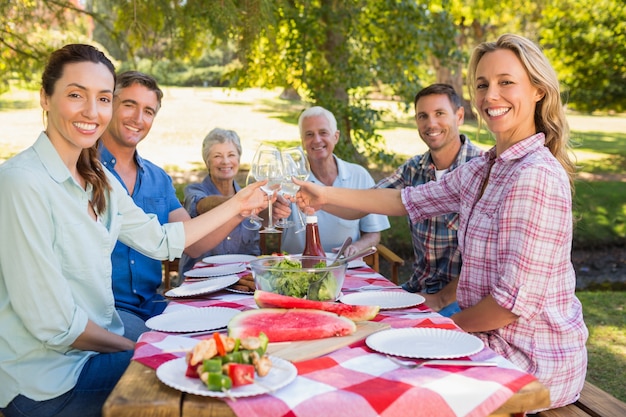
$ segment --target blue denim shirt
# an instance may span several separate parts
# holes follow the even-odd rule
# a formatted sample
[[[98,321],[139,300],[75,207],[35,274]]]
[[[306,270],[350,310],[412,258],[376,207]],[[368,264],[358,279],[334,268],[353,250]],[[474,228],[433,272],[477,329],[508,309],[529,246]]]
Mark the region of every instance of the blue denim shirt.
[[[156,292],[162,281],[162,262],[148,257],[118,241],[112,254],[112,282],[116,308],[132,312],[146,320],[151,317],[162,312],[167,303],[153,301],[164,299]],[[167,223],[170,212],[182,207],[176,195],[171,177],[162,169],[149,161],[141,158],[136,151],[135,158],[138,168],[136,183],[131,197],[137,205],[147,213],[154,213],[161,224]],[[104,166],[124,185],[123,181],[115,170],[116,158],[101,144],[100,149],[100,158]]]

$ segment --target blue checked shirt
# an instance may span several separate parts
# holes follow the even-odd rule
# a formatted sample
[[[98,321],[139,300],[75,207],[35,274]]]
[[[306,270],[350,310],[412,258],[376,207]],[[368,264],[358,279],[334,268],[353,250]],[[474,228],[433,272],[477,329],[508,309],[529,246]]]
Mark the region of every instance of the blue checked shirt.
[[[403,285],[404,289],[411,292],[418,292],[435,293],[439,291],[451,281],[459,276],[462,263],[457,241],[458,213],[451,213],[415,223],[408,220],[411,233],[415,259],[413,273],[409,280]],[[406,187],[415,186],[436,180],[435,173],[436,169],[429,151],[421,155],[416,155],[403,164],[391,175],[377,183],[375,188],[389,188],[402,189]],[[482,154],[482,150],[472,144],[466,136],[461,135],[462,145],[456,159],[449,169],[450,171],[473,158]]]

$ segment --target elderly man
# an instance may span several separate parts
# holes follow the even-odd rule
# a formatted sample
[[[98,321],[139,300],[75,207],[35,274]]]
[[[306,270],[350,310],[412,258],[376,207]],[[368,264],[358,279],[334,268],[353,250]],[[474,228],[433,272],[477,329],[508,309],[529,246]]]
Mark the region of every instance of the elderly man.
[[[337,129],[336,119],[332,113],[323,107],[316,106],[306,110],[299,116],[299,128],[302,145],[307,155],[311,170],[309,181],[330,186],[349,188],[370,188],[374,185],[374,181],[366,169],[358,165],[344,161],[334,155],[333,152],[341,134]],[[349,235],[353,241],[344,254],[349,255],[367,247],[377,245],[380,240],[380,231],[387,229],[391,226],[386,216],[371,214],[357,220],[345,220],[321,210],[317,214],[321,240],[325,251],[330,252],[335,248],[339,247]],[[304,250],[305,238],[305,233],[295,233],[295,228],[287,228],[283,233],[281,250],[291,253],[300,253]],[[298,215],[293,207],[291,217]]]

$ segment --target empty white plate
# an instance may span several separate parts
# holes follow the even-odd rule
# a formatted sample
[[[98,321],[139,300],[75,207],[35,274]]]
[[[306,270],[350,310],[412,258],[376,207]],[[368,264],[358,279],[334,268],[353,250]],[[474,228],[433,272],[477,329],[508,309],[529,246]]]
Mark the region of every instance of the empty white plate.
[[[420,304],[425,301],[424,297],[418,294],[402,291],[365,291],[345,295],[340,298],[340,301],[345,304],[356,305],[379,306],[381,310],[390,309],[396,309],[412,307]]]
[[[436,359],[447,359],[473,355],[481,351],[485,346],[482,340],[475,336],[461,331],[437,328],[399,328],[379,331],[367,337],[366,342],[367,346],[378,352],[391,355],[413,358]]]
[[[168,291],[164,295],[167,297],[186,297],[210,293],[218,291],[231,285],[238,281],[239,277],[236,275],[227,275],[225,276],[217,277],[213,279],[196,282],[189,284],[184,284],[179,287],[174,288]]]
[[[146,321],[146,326],[153,330],[167,332],[191,332],[206,331],[226,327],[231,318],[240,312],[240,310],[224,307],[204,307],[200,308],[189,308],[170,313],[166,313],[155,316]]]
[[[246,270],[245,264],[241,263],[236,263],[232,264],[228,264],[205,267],[197,268],[186,271],[183,275],[188,278],[206,278],[227,275],[234,274],[242,272]]]
[[[216,255],[203,258],[202,261],[209,264],[217,264],[240,263],[246,263],[258,258],[256,256],[245,254],[225,254],[223,255]]]

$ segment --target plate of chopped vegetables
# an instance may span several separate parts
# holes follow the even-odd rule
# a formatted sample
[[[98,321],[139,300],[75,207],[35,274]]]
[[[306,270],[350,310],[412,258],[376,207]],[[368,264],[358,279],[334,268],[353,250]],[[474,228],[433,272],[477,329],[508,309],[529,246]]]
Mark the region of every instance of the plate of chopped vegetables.
[[[235,339],[215,332],[212,337],[200,340],[186,356],[166,362],[158,367],[156,373],[158,379],[166,385],[183,392],[197,395],[232,399],[260,395],[276,391],[292,382],[297,377],[297,369],[292,363],[280,358],[267,355],[267,338],[263,333],[257,338]]]

